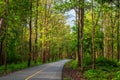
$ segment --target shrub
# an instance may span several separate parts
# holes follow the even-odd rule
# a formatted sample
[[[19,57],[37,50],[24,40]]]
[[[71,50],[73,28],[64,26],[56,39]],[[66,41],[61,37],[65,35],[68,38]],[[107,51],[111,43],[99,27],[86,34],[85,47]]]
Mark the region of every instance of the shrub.
[[[78,66],[78,64],[76,60],[72,60],[72,65],[71,65],[73,69],[76,69]]]
[[[101,70],[97,70],[91,69],[87,71],[85,71],[85,77],[86,77],[90,80],[103,80],[107,78],[107,76],[105,72]]]
[[[90,57],[84,57],[84,67],[85,67],[92,64],[92,58]]]
[[[98,57],[96,60],[96,65],[99,66],[108,66],[111,67],[109,66],[114,67],[118,67],[118,65],[116,61],[107,59],[103,57]]]
[[[120,80],[120,71],[118,71],[115,75],[115,77],[111,80]]]

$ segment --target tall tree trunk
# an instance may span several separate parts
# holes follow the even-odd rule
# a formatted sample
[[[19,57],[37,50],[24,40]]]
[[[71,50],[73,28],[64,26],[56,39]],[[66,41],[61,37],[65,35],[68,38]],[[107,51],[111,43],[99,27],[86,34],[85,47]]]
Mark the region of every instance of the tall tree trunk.
[[[35,36],[36,34],[35,39],[35,47],[34,60],[35,65],[36,63],[38,53],[37,48],[37,44],[38,36],[37,38],[38,34],[38,0],[36,0],[36,13],[35,17],[36,15],[35,24]]]
[[[113,59],[114,46],[113,37],[114,39],[114,32],[113,34],[114,29],[113,25],[111,25],[112,29],[111,38],[111,58]],[[113,24],[112,22],[111,24]]]
[[[78,33],[77,40],[78,38],[78,43],[77,47],[78,49],[75,54],[76,61],[79,63],[78,61],[78,57],[79,51],[78,53],[79,49],[79,29],[80,31],[79,27],[78,23],[79,25],[78,18],[78,12],[79,14],[78,9],[76,6],[75,10],[75,14],[76,14],[75,18],[76,20],[76,24],[78,27]],[[79,65],[79,64],[78,63],[78,65]]]
[[[83,45],[84,33],[84,0],[82,0],[81,3],[82,3],[81,12],[81,21],[80,19],[81,25],[81,69],[83,72]]]
[[[84,30],[83,32],[84,28],[84,0],[80,1],[82,0],[79,0],[79,3],[83,5],[81,7],[79,4],[78,11],[78,65],[81,69],[82,72],[83,70],[83,38]]]
[[[104,57],[107,58],[108,56],[108,49],[107,42],[108,44],[107,35],[107,27],[108,23],[106,22],[108,22],[107,17],[105,14],[106,13],[102,14],[106,16],[103,16],[103,20],[104,22],[103,21],[104,33]]]
[[[30,0],[30,14],[29,27],[30,36],[29,39],[29,47],[28,60],[28,68],[31,64],[31,60],[32,48],[32,0]]]
[[[102,11],[101,9],[102,12],[101,13],[102,22],[101,20],[101,26],[103,27],[101,27],[104,34],[104,24],[103,15],[104,17],[103,13],[104,15],[103,8],[103,3],[101,6]],[[102,54],[101,54],[103,58],[104,56],[104,48],[102,50]],[[104,45],[104,40],[101,40],[101,42],[103,43],[103,47]]]
[[[111,32],[111,40],[110,38],[111,42],[111,49],[110,56],[113,60],[113,53],[114,49],[113,48],[114,44],[113,40],[114,36],[113,30],[114,32],[114,25],[113,24],[115,23],[113,23],[112,10],[112,4],[110,3],[111,10],[110,10],[111,22],[110,20]]]
[[[117,24],[118,22],[117,29],[117,57],[118,55],[117,59],[119,62],[120,58],[120,36],[119,38],[120,34],[120,29],[119,25],[120,27],[119,21],[120,23],[120,1],[118,0],[118,7],[117,11],[118,15],[118,20]]]
[[[0,46],[0,65],[3,65],[3,50],[2,52],[3,48],[3,41],[1,39]]]
[[[93,61],[92,68],[95,69],[95,56],[94,43],[94,36],[95,32],[94,19],[93,6],[93,2],[95,1],[91,0],[92,4],[92,57]]]
[[[80,46],[80,27],[81,29],[80,24],[80,8],[79,6],[78,13],[78,39],[77,37],[78,41],[78,54],[77,52],[78,56],[77,54],[78,58],[78,66],[81,67],[81,63],[80,54],[80,49],[81,51]],[[80,0],[79,1],[80,3]]]
[[[22,56],[21,59],[21,63],[22,61],[23,63],[24,59],[23,55],[25,55],[24,52],[23,46],[24,48],[23,43],[24,45],[24,31],[23,27],[19,27],[20,31],[21,31],[20,42],[20,55]],[[23,21],[22,22],[22,18],[21,16],[20,22],[21,22],[21,26],[23,26],[25,25],[22,25]]]
[[[0,65],[4,64],[3,63],[3,50],[2,52],[3,48],[3,41],[4,40],[0,39]],[[3,35],[2,32],[3,32],[2,29],[3,22],[3,18],[1,18],[0,21],[0,36]],[[0,37],[0,38],[1,38],[2,37]]]
[[[47,47],[46,37],[48,36],[46,36],[47,26],[47,0],[45,0],[45,15],[44,22],[44,26],[43,39],[43,63],[47,62],[46,61],[46,57]]]
[[[7,33],[8,29],[7,31],[8,27],[7,18],[8,20],[7,16],[8,18],[8,10],[9,0],[5,0],[5,4],[6,10],[5,8],[4,20],[5,18],[3,25],[5,30],[4,37],[5,35],[5,40],[3,41],[4,43],[4,61],[5,71],[5,75],[7,72]]]

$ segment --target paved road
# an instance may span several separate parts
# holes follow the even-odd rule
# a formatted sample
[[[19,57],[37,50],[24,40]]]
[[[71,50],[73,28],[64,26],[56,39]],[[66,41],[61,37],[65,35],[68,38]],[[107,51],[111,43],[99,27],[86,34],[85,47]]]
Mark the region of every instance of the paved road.
[[[12,73],[2,77],[0,77],[0,80],[62,80],[62,69],[64,64],[68,61],[70,60],[62,60],[60,61],[51,63],[45,64],[38,66],[33,67],[19,71]]]

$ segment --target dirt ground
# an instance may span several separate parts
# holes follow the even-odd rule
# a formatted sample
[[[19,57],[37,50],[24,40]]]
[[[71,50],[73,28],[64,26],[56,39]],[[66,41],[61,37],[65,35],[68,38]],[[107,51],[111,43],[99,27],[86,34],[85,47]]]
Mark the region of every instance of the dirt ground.
[[[65,65],[63,69],[63,80],[89,80],[84,77],[84,73],[79,70],[81,69],[76,68],[78,69],[73,69],[70,64],[71,63],[69,63]]]

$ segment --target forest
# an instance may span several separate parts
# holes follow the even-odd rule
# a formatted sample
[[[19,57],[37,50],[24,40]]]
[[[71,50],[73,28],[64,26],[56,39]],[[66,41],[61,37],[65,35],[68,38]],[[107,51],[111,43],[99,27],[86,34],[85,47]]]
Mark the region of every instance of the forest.
[[[120,0],[0,0],[0,75],[1,75],[17,70],[41,64],[47,63],[64,59],[71,59],[71,62],[66,63],[66,69],[70,65],[74,71],[76,68],[83,75],[89,80],[120,80]],[[65,14],[70,12],[71,10],[75,12],[74,17],[75,19],[68,23],[67,21],[71,16]],[[77,78],[74,80],[80,80],[80,76],[78,79]],[[72,21],[75,24],[71,25]],[[71,80],[66,78],[65,80]],[[73,75],[73,73],[70,74]]]

